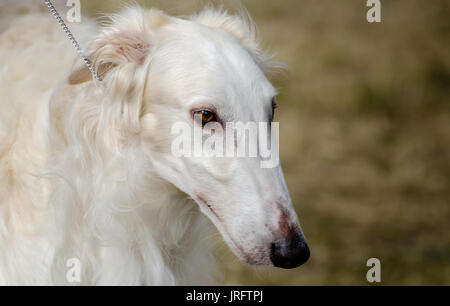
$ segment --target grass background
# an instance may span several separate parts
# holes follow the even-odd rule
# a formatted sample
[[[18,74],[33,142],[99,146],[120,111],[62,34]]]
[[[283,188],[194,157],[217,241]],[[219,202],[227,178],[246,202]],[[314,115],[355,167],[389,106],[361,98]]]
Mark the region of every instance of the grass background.
[[[366,260],[374,256],[381,260],[383,285],[450,285],[450,18],[450,0],[412,0],[382,1],[382,23],[370,25],[366,20],[366,1],[348,0],[242,0],[259,26],[265,46],[276,53],[276,59],[289,67],[287,72],[273,80],[281,93],[278,102],[281,107],[275,119],[280,122],[281,156],[288,186],[312,252],[311,260],[302,267],[292,270],[266,269],[256,270],[238,261],[222,243],[218,247],[219,260],[224,269],[223,283],[231,285],[366,285]],[[154,6],[176,15],[194,13],[208,1],[135,1],[145,6]],[[118,1],[83,0],[82,11],[94,17],[99,13],[115,12],[123,3]],[[235,1],[221,1],[223,5],[232,7]]]

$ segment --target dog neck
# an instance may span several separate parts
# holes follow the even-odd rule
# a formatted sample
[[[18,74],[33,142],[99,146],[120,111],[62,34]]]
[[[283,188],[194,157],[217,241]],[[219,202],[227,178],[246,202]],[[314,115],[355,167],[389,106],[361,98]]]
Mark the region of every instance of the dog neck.
[[[66,101],[76,89],[72,87],[64,87],[60,92],[54,95],[49,108],[52,122],[50,130],[50,146],[57,155],[51,159],[51,172],[56,174],[51,183],[53,205],[61,217],[56,227],[65,229],[65,233],[60,233],[60,242],[55,251],[55,258],[78,258],[83,264],[83,276],[86,283],[106,284],[175,284],[212,283],[214,262],[209,242],[205,237],[211,230],[209,222],[200,212],[195,202],[171,184],[157,176],[152,166],[138,150],[124,150],[118,151],[104,143],[98,143],[99,139],[115,144],[119,142],[113,135],[102,136],[103,131],[98,126],[96,135],[88,132],[94,128],[89,121],[96,122],[97,118],[86,118],[78,105],[81,101]],[[52,270],[60,271],[64,262],[57,262]],[[60,272],[53,277],[63,283]],[[77,122],[80,117],[86,120]]]

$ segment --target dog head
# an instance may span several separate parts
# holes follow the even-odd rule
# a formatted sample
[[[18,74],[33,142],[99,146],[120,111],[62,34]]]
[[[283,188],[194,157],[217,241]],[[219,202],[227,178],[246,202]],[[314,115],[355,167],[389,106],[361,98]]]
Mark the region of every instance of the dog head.
[[[268,123],[260,130],[269,138],[275,105],[276,91],[264,74],[270,67],[270,61],[260,51],[252,23],[247,18],[229,15],[222,11],[207,9],[195,16],[185,19],[170,17],[159,11],[132,8],[114,18],[110,26],[104,28],[91,47],[89,55],[103,81],[110,99],[102,109],[110,109],[111,117],[116,116],[116,125],[124,134],[137,136],[152,167],[161,178],[171,183],[194,200],[202,212],[212,220],[234,253],[243,260],[254,265],[271,265],[286,268],[298,267],[309,259],[309,251],[290,198],[278,160],[270,167],[261,167],[261,156],[176,156],[173,151],[174,143],[179,135],[172,132],[177,124],[209,134],[215,139],[224,139],[234,133],[225,128],[227,123]],[[92,80],[90,72],[80,63],[74,69],[69,79],[71,84],[80,84]],[[230,144],[233,149],[242,137],[242,133]]]

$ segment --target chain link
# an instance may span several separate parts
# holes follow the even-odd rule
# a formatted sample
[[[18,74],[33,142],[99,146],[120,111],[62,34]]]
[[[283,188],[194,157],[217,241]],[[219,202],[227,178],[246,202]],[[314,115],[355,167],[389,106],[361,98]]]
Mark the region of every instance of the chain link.
[[[94,78],[101,82],[103,80],[102,79],[95,70],[92,64],[88,58],[84,55],[84,53],[79,44],[71,32],[58,12],[50,0],[44,0],[45,3],[50,11],[50,13],[54,16],[58,23],[60,25],[75,48],[78,54],[92,74]]]

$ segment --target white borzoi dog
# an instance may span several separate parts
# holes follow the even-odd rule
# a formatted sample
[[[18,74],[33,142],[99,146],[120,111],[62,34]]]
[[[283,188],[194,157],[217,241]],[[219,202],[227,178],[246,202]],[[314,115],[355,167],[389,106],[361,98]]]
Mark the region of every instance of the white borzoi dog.
[[[104,82],[96,81],[82,62],[60,28],[41,1],[3,1],[0,7],[0,284],[71,284],[67,273],[72,263],[79,263],[79,284],[135,285],[210,284],[215,265],[207,237],[211,232],[210,223],[215,225],[230,248],[241,260],[256,266],[298,267],[308,259],[309,252],[289,196],[280,166],[269,169],[261,168],[256,158],[202,158],[174,157],[171,151],[171,128],[175,122],[198,123],[192,120],[193,112],[204,111],[216,122],[252,121],[266,122],[271,120],[276,92],[264,74],[271,67],[268,59],[260,52],[253,25],[244,17],[209,8],[191,17],[175,18],[160,11],[132,7],[111,18],[110,23],[99,28],[87,20],[70,26]]]

